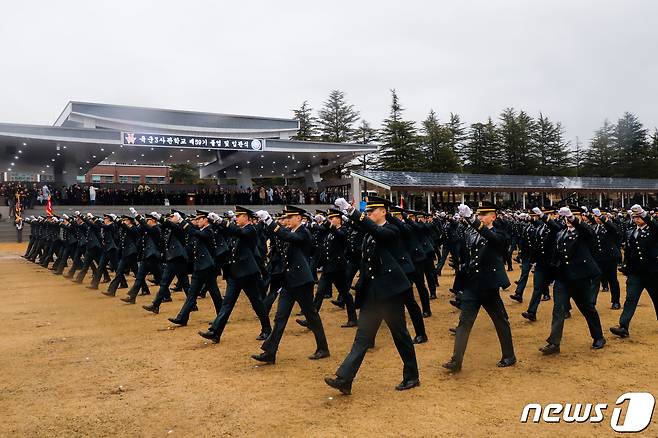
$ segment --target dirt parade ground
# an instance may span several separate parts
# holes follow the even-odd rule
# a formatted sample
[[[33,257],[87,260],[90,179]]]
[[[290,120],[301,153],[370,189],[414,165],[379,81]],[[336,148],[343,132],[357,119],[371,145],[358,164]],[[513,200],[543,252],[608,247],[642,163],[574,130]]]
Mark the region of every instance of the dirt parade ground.
[[[174,329],[166,319],[177,314],[185,295],[174,292],[174,303],[164,303],[158,316],[140,309],[153,297],[139,296],[137,306],[119,302],[126,290],[121,288],[116,299],[86,288],[62,277],[20,258],[25,245],[0,244],[0,319],[3,325],[0,340],[0,408],[2,424],[0,435],[40,437],[115,436],[409,436],[613,436],[610,419],[617,397],[628,392],[658,393],[658,324],[648,296],[644,293],[631,327],[631,338],[621,340],[609,334],[608,327],[616,325],[620,311],[610,310],[608,293],[600,292],[598,308],[608,343],[605,349],[593,351],[584,318],[574,309],[572,320],[567,320],[561,354],[544,358],[539,351],[549,333],[552,301],[540,304],[537,323],[528,322],[521,317],[531,292],[531,280],[526,291],[526,303],[518,304],[502,294],[511,320],[518,365],[503,369],[495,368],[501,354],[493,325],[482,310],[471,335],[462,373],[452,376],[439,366],[450,358],[454,340],[448,329],[456,325],[459,313],[448,303],[453,277],[450,268],[444,268],[438,299],[432,302],[433,317],[426,319],[429,342],[416,347],[420,370],[421,387],[398,393],[393,387],[401,380],[402,365],[386,327],[380,330],[375,348],[368,353],[349,396],[343,396],[323,383],[323,376],[332,375],[352,345],[355,329],[340,328],[346,314],[326,301],[321,313],[332,355],[327,359],[312,362],[306,357],[314,351],[313,335],[290,319],[274,366],[259,366],[249,356],[259,352],[259,324],[245,296],[240,299],[219,345],[210,343],[197,335],[214,316],[210,298],[202,299],[188,326]],[[527,403],[608,403],[604,421],[597,423],[520,423],[521,412]],[[655,416],[643,436],[658,436]],[[509,279],[519,278],[518,265]],[[622,283],[622,303],[626,291]]]

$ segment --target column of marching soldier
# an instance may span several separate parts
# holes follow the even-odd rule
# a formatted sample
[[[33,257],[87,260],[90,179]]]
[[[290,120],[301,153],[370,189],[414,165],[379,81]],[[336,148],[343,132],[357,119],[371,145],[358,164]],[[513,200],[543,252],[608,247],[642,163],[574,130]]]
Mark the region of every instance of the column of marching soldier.
[[[423,319],[431,316],[430,300],[435,299],[440,273],[447,260],[455,271],[451,304],[460,309],[452,359],[442,365],[452,372],[460,371],[470,332],[481,306],[490,316],[500,341],[502,354],[499,368],[516,364],[509,319],[499,291],[511,286],[505,269],[511,270],[514,250],[522,271],[511,298],[521,304],[528,279],[533,274],[532,296],[523,317],[534,323],[540,302],[552,299],[548,288],[553,284],[553,307],[550,334],[541,352],[546,355],[559,353],[564,321],[570,317],[571,300],[586,319],[595,350],[606,344],[596,306],[599,289],[610,290],[611,309],[621,309],[617,268],[626,276],[626,297],[618,325],[609,329],[615,336],[626,337],[642,291],[646,288],[658,315],[658,218],[637,204],[626,212],[564,205],[557,210],[534,207],[530,212],[500,211],[490,203],[480,203],[475,212],[465,204],[431,214],[403,209],[382,198],[370,197],[363,213],[340,197],[333,208],[313,214],[291,205],[273,217],[265,210],[255,211],[239,206],[223,215],[200,210],[191,215],[173,209],[168,213],[140,214],[132,207],[129,214],[94,217],[91,213],[27,218],[31,231],[28,247],[23,257],[64,276],[81,284],[91,268],[91,289],[98,289],[101,282],[110,284],[103,294],[114,297],[118,288],[128,288],[127,278],[132,271],[136,278],[122,301],[134,305],[138,295],[149,295],[149,280],[159,286],[151,303],[142,308],[157,315],[163,303],[172,302],[171,291],[184,291],[186,298],[178,314],[168,321],[179,326],[186,326],[192,312],[197,311],[197,298],[210,295],[217,315],[207,330],[198,334],[218,344],[241,291],[246,294],[260,322],[261,353],[251,357],[259,362],[274,364],[283,332],[296,302],[304,318],[295,321],[314,333],[317,349],[308,359],[317,360],[331,355],[319,313],[325,298],[330,298],[335,287],[339,295],[331,303],[346,310],[347,321],[341,327],[357,327],[353,346],[333,377],[324,378],[326,383],[347,395],[367,350],[372,348],[382,320],[387,324],[403,363],[403,380],[395,389],[406,390],[420,385],[414,345],[429,341]],[[216,280],[221,274],[227,282],[223,298]],[[404,309],[409,313],[415,336],[408,334]],[[278,300],[272,327],[270,320],[271,307]],[[415,285],[420,306],[412,289]],[[108,270],[115,273],[111,282]]]

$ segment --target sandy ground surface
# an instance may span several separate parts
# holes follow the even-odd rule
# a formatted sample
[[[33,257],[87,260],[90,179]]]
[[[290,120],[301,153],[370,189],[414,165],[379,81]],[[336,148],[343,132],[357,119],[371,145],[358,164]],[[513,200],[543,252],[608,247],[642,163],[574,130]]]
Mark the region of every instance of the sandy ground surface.
[[[585,320],[576,312],[566,325],[561,355],[545,358],[537,351],[548,335],[552,302],[541,304],[536,324],[527,322],[519,315],[526,307],[505,298],[519,361],[516,367],[501,369],[494,367],[501,354],[492,323],[482,311],[472,333],[462,374],[452,376],[439,366],[451,356],[453,340],[447,329],[456,324],[458,313],[447,303],[453,274],[445,269],[438,300],[432,302],[434,316],[426,320],[430,342],[417,347],[422,384],[419,388],[399,393],[392,388],[401,380],[401,364],[386,328],[379,331],[377,347],[368,354],[354,383],[352,396],[342,396],[324,384],[323,376],[332,374],[351,346],[355,329],[340,329],[345,314],[327,303],[321,313],[333,356],[318,362],[306,358],[314,349],[313,335],[290,320],[274,366],[258,366],[248,355],[259,352],[258,323],[245,296],[240,299],[220,344],[212,345],[195,334],[214,316],[210,299],[199,300],[200,312],[193,313],[189,327],[171,329],[166,317],[176,315],[184,296],[175,292],[173,303],[164,304],[159,316],[72,283],[20,258],[24,245],[2,244],[0,248],[0,321],[0,414],[3,436],[330,436],[557,436],[611,436],[610,421],[612,406],[619,395],[631,391],[646,391],[658,396],[658,324],[648,296],[644,294],[633,322],[631,338],[621,340],[609,335],[607,348],[592,352]],[[519,418],[524,405],[533,402],[607,403],[611,406],[601,424],[521,424]],[[609,294],[601,293],[598,307],[605,330],[616,323],[620,311],[609,310]],[[658,436],[657,414],[644,436]],[[138,304],[148,304],[150,297],[138,297]],[[511,279],[519,277],[516,265]]]

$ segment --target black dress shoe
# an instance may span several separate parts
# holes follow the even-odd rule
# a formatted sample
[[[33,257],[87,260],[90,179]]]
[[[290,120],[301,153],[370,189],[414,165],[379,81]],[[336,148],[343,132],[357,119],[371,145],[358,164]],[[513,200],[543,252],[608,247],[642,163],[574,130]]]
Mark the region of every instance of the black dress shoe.
[[[454,359],[452,359],[441,366],[447,369],[452,373],[456,373],[461,371],[462,366],[459,362],[458,364]]]
[[[608,292],[609,290],[609,288],[607,287],[603,287],[602,290],[602,292]]]
[[[426,335],[418,335],[412,339],[414,344],[419,344],[428,342],[428,339]]]
[[[570,319],[571,317],[571,312],[569,311],[567,311],[564,316],[565,319]]]
[[[308,327],[309,325],[308,321],[303,319],[295,319],[296,323],[303,327]]]
[[[435,294],[431,294],[430,297],[431,300],[433,300],[437,299],[437,295]]]
[[[459,309],[461,308],[461,304],[460,301],[456,300],[450,300],[449,303],[454,307]]]
[[[262,332],[257,336],[256,340],[262,341],[267,339],[270,335],[272,333],[268,332]]]
[[[327,350],[318,350],[308,357],[311,360],[317,360],[325,358],[330,357],[330,352]]]
[[[432,316],[432,313],[430,312],[423,312],[422,314],[423,318],[428,318]]]
[[[120,300],[126,303],[130,304],[134,304],[136,303],[135,298],[130,296],[127,296],[120,299]]]
[[[539,351],[543,353],[545,355],[549,355],[556,354],[560,352],[560,346],[558,345],[549,343],[545,346],[539,349]]]
[[[177,318],[168,318],[169,321],[174,324],[181,326],[186,326],[187,324],[187,322]]]
[[[191,309],[190,311],[194,312],[199,310],[197,305],[194,305]]]
[[[620,310],[621,308],[621,307],[620,303],[612,303],[611,308],[613,310]]]
[[[178,286],[174,288],[171,290],[174,292],[179,292],[183,290],[184,289],[180,286]]]
[[[541,299],[541,301],[549,301],[551,299],[550,295],[543,295]]]
[[[143,291],[139,294],[142,296],[150,295],[150,291]]]
[[[351,391],[352,381],[344,379],[340,377],[333,378],[329,377],[325,377],[324,382],[329,386],[338,390],[345,395],[350,395]]]
[[[275,356],[265,352],[263,352],[263,353],[251,355],[251,358],[260,362],[262,362],[266,364],[275,364]]]
[[[220,340],[218,336],[212,331],[208,330],[209,331],[198,331],[198,334],[202,337],[209,340],[213,343],[219,343]]]
[[[593,341],[592,348],[593,349],[602,349],[605,345],[606,343],[606,339],[602,337]]]
[[[614,326],[616,327],[611,327],[610,330],[613,334],[620,337],[625,338],[629,336],[629,332],[627,328],[619,326]]]
[[[142,308],[147,311],[151,312],[155,314],[159,314],[159,307],[151,304],[152,305],[143,305]]]
[[[508,367],[513,365],[516,364],[517,360],[515,356],[507,358],[502,358],[497,364],[498,367]]]
[[[344,309],[345,307],[345,303],[337,300],[332,300],[329,302],[335,306],[340,307],[338,308]]]
[[[528,320],[533,322],[537,320],[536,315],[536,314],[528,312],[523,312],[521,316]]]
[[[420,383],[419,379],[412,379],[410,380],[403,380],[400,384],[396,385],[395,389],[399,391],[401,391],[411,389],[420,385]]]
[[[112,297],[116,296],[116,293],[115,292],[105,291],[103,292],[102,293],[102,294],[108,296]]]
[[[456,334],[456,327],[451,327],[448,329],[452,334]]]
[[[341,325],[341,328],[344,328],[357,327],[358,325],[357,321],[347,321],[346,323]]]
[[[516,294],[512,294],[508,296],[513,300],[518,302],[521,303],[523,302],[523,297],[520,295]]]
[[[173,301],[171,297],[166,297],[162,299],[162,302],[171,302]]]

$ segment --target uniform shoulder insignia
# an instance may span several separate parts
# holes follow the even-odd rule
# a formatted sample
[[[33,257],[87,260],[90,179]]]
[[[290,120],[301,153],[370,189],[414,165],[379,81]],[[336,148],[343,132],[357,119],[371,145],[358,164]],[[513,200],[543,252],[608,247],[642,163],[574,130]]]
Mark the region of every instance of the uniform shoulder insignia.
[[[275,229],[274,227],[274,232],[278,232],[279,228],[280,230],[280,225],[276,225]]]
[[[360,220],[363,221],[365,219],[366,215],[365,213],[362,213],[360,217]]]

